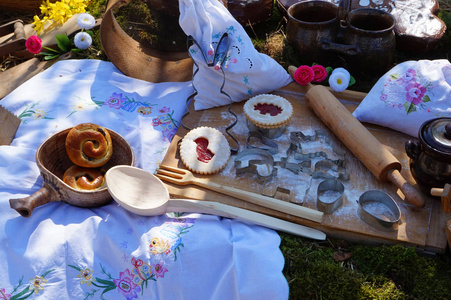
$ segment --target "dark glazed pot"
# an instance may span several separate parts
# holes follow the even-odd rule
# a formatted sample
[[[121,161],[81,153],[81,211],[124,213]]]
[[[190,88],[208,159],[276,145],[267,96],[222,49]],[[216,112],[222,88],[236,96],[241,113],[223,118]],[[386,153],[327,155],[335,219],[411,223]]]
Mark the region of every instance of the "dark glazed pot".
[[[358,72],[370,73],[374,75],[381,75],[388,71],[393,65],[393,61],[396,48],[395,35],[394,31],[395,21],[394,17],[388,13],[377,9],[367,8],[359,8],[348,13],[346,22],[341,21],[342,30],[344,30],[344,43],[348,45],[354,45],[358,51],[349,55],[345,56],[351,70]]]
[[[421,189],[425,194],[430,195],[431,188],[443,188],[446,183],[451,183],[451,118],[437,118],[424,122],[419,129],[419,141],[407,141],[405,145],[406,152],[410,159],[410,169],[413,176]]]
[[[319,0],[310,0],[296,3],[290,6],[287,12],[289,17],[286,32],[286,36],[287,40],[298,54],[305,64],[309,64],[316,62],[324,64],[331,59],[331,54],[328,50],[323,48],[322,44],[326,41],[331,40],[336,34],[339,27],[339,22],[337,16],[338,10],[338,6],[329,1]]]

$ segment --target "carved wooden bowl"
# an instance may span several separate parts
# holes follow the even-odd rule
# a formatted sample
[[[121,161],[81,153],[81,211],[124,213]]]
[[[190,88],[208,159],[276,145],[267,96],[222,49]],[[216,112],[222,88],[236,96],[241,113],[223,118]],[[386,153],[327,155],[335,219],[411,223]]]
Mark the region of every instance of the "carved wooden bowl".
[[[53,135],[43,142],[38,149],[36,155],[36,162],[44,181],[43,186],[40,190],[28,197],[17,199],[10,199],[10,206],[17,211],[24,217],[30,217],[34,208],[53,201],[62,201],[75,206],[84,207],[97,207],[109,203],[112,199],[107,189],[106,185],[98,189],[90,191],[78,190],[71,187],[62,181],[64,172],[73,164],[67,155],[66,150],[65,143],[67,135],[71,128],[69,128]],[[134,165],[134,156],[132,148],[124,138],[112,130],[108,129],[112,139],[113,149],[113,154],[111,158],[103,167],[106,171],[110,168],[117,165]]]

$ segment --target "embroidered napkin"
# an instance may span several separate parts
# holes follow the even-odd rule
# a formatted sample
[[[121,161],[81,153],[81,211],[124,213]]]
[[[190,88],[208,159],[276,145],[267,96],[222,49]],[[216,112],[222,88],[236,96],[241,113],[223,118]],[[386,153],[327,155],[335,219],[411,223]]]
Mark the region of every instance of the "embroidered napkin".
[[[407,61],[397,65],[380,78],[360,104],[356,109],[353,114],[359,121],[380,125],[405,133],[414,137],[418,137],[418,132],[421,125],[428,120],[440,117],[451,117],[451,63],[447,60],[442,59],[440,60],[433,60]]]
[[[275,231],[254,225],[210,215],[192,214],[175,214],[152,217],[138,216],[123,209],[114,202],[98,208],[80,208],[58,201],[35,208],[30,218],[23,218],[9,206],[9,199],[26,197],[41,189],[43,182],[35,161],[36,151],[42,141],[54,133],[82,122],[94,122],[120,133],[133,147],[137,165],[152,173],[164,155],[172,137],[186,108],[185,100],[193,91],[191,83],[151,83],[124,76],[111,63],[97,60],[70,60],[59,62],[26,82],[2,100],[2,105],[21,118],[21,123],[12,144],[0,147],[0,258],[3,266],[0,275],[0,298],[11,299],[216,299],[288,299],[288,284],[282,273],[284,259],[279,248],[280,238]]]
[[[224,92],[230,96],[233,102],[237,102],[248,99],[255,95],[270,92],[286,85],[292,81],[291,77],[283,67],[270,57],[257,51],[254,47],[250,38],[244,29],[219,0],[212,0],[198,1],[194,0],[179,0],[180,15],[179,22],[181,27],[188,36],[192,36],[199,45],[192,45],[189,50],[192,57],[199,70],[193,77],[193,83],[198,93],[194,99],[194,109],[199,110],[230,104],[231,100],[221,92],[224,78],[222,69],[225,73]],[[224,34],[227,34],[228,40],[223,42],[230,44],[225,49],[217,46]],[[216,60],[223,63],[215,64]],[[210,63],[214,65],[208,67]]]

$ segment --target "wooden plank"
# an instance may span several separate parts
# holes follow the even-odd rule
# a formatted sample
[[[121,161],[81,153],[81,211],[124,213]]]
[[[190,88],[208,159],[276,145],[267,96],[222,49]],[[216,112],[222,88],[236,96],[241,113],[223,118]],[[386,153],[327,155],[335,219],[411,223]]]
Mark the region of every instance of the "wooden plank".
[[[0,145],[10,145],[18,128],[20,124],[21,120],[9,111],[0,105]]]
[[[279,153],[274,155],[275,161],[285,156],[290,143],[289,132],[300,131],[308,135],[315,134],[316,129],[325,131],[332,144],[345,150],[346,170],[350,175],[350,180],[343,183],[345,187],[344,204],[332,214],[326,214],[320,224],[278,212],[231,197],[192,186],[179,186],[167,184],[171,197],[218,201],[222,203],[262,213],[322,230],[331,237],[371,244],[377,243],[402,244],[437,253],[445,252],[447,242],[442,209],[439,201],[427,196],[425,208],[418,208],[403,200],[403,195],[390,183],[381,183],[352,153],[348,151],[307,105],[304,99],[305,89],[296,84],[291,84],[274,92],[290,101],[293,106],[294,114],[285,134],[275,140],[279,147]],[[288,170],[279,168],[277,176],[264,185],[258,182],[254,174],[235,175],[233,155],[226,168],[216,175],[200,176],[214,181],[250,191],[262,192],[268,195],[272,195],[278,186],[291,190],[291,200],[303,203],[305,207],[316,209],[317,186],[323,179],[314,179],[306,173],[295,174]],[[371,189],[379,189],[392,196],[400,207],[402,215],[399,230],[392,232],[386,232],[373,228],[360,219],[357,213],[357,200],[362,193]],[[365,124],[374,135],[403,165],[401,173],[411,185],[417,186],[409,170],[409,159],[404,150],[405,144],[412,137],[380,126]],[[211,126],[223,132],[233,119],[227,111],[227,107],[214,108],[202,111],[194,111],[191,105],[189,114],[183,123],[190,128],[198,126]],[[232,109],[239,117],[238,123],[231,131],[238,140],[243,150],[245,146],[248,130],[242,108],[244,102],[234,104]],[[172,166],[184,167],[180,161],[177,149],[177,142],[186,134],[187,129],[180,127],[162,163]],[[351,112],[355,109],[366,94],[350,91],[335,94]],[[333,151],[331,145],[320,138],[318,142],[302,145],[305,152],[325,151],[334,160],[339,155]]]

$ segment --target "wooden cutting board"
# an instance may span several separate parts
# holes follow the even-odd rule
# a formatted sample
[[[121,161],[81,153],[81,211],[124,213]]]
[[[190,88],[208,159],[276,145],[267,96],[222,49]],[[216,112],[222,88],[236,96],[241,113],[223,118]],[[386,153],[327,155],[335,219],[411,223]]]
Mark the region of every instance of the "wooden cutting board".
[[[293,83],[272,93],[284,97],[292,103],[294,111],[293,117],[285,133],[275,140],[278,145],[279,153],[274,156],[276,161],[285,155],[290,143],[290,132],[301,132],[306,135],[314,135],[319,130],[326,132],[326,136],[311,144],[303,144],[304,152],[324,151],[333,159],[343,157],[346,162],[346,170],[340,170],[350,175],[349,181],[342,181],[345,188],[343,205],[331,214],[325,214],[322,222],[318,223],[295,217],[228,196],[191,185],[187,186],[166,184],[172,197],[215,201],[258,212],[289,221],[308,226],[324,231],[329,237],[370,244],[378,243],[401,244],[415,247],[425,252],[442,253],[446,250],[447,238],[445,227],[447,216],[443,213],[440,201],[426,196],[426,207],[417,208],[403,200],[403,195],[390,183],[380,183],[351,152],[349,152],[308,106],[304,99],[305,90],[299,85]],[[278,168],[278,174],[265,184],[259,183],[255,174],[244,174],[236,175],[234,164],[235,156],[232,156],[226,168],[217,174],[208,176],[198,176],[222,184],[250,191],[261,192],[272,196],[278,187],[288,189],[291,195],[275,194],[276,198],[284,198],[279,201],[292,201],[301,203],[306,207],[316,209],[318,184],[324,179],[314,179],[306,173],[295,174],[286,169]],[[370,189],[382,190],[394,198],[400,208],[402,216],[398,230],[390,232],[382,231],[371,226],[361,220],[357,213],[358,206],[357,201],[361,194]],[[409,170],[409,159],[404,150],[405,142],[413,137],[379,126],[365,124],[375,136],[404,165],[401,173],[408,182],[415,186],[417,185]],[[183,121],[187,127],[207,126],[214,127],[223,132],[233,120],[227,110],[228,106],[199,111],[194,111],[191,104],[189,114]],[[232,128],[231,132],[238,140],[242,149],[246,148],[246,142],[249,130],[242,109],[244,102],[233,104],[232,110],[238,115],[238,124]],[[177,150],[177,143],[188,131],[180,126],[162,163],[168,165],[184,168]],[[353,111],[364,97],[364,93],[346,91],[335,94],[349,110]],[[333,146],[345,150],[344,156],[335,152]]]

